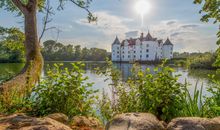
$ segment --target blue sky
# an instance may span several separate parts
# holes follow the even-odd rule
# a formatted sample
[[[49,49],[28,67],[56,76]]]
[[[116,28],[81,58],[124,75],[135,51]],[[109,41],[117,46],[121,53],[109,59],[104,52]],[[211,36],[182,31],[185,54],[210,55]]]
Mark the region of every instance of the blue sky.
[[[70,3],[66,3],[64,10],[60,11],[56,10],[58,4],[54,0],[50,0],[53,6],[56,14],[52,16],[53,20],[48,26],[53,26],[61,30],[58,41],[67,44],[71,44],[75,45],[79,44],[83,47],[87,47],[89,48],[93,47],[104,48],[111,52],[111,44],[114,40],[116,35],[122,40],[126,38],[139,36],[141,31],[142,31],[146,34],[149,29],[152,35],[153,36],[165,40],[168,36],[173,43],[175,51],[184,52],[182,51],[195,52],[214,51],[216,48],[216,33],[218,29],[218,25],[214,25],[210,22],[209,24],[200,22],[201,14],[198,13],[201,7],[200,5],[194,5],[192,0],[147,0],[151,5],[151,9],[148,13],[144,15],[144,27],[141,27],[141,19],[134,7],[138,0],[93,0],[90,9],[94,14],[98,16],[98,23],[89,24],[86,19],[87,13],[83,10]],[[23,30],[22,18],[1,9],[0,12],[0,25],[6,27],[19,27]],[[43,41],[51,39],[56,39],[56,30],[50,30],[45,34]],[[41,31],[43,14],[38,14],[38,26],[39,34]]]

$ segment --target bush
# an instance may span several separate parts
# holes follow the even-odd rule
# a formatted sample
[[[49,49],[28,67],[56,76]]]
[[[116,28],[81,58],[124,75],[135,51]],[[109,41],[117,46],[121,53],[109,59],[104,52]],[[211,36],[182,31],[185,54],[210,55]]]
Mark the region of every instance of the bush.
[[[187,58],[187,63],[189,68],[192,69],[215,69],[217,68],[213,66],[214,63],[216,59],[216,55],[212,53],[206,52],[207,53],[200,54]]]
[[[72,63],[72,69],[64,68],[63,70],[62,65],[63,64],[54,64],[53,68],[48,70],[47,72],[47,76],[44,77],[38,85],[34,88],[33,93],[35,98],[33,101],[33,109],[32,113],[38,115],[45,115],[53,113],[60,112],[65,114],[71,117],[75,115],[89,115],[94,113],[93,110],[93,105],[94,103],[96,90],[92,90],[91,87],[94,83],[87,83],[88,78],[83,75],[84,74],[84,70],[80,69],[85,65],[77,61],[77,63]]]
[[[208,117],[213,117],[220,116],[220,81],[215,79],[215,75],[210,75],[210,76],[212,79],[212,83],[210,84],[212,84],[207,90],[213,95],[210,97],[206,97],[206,101],[205,101],[208,107],[208,110],[206,114],[210,116]]]
[[[99,104],[104,106],[110,104],[111,104],[111,108],[113,112],[112,115],[107,111],[102,111],[102,114],[106,116],[106,115],[111,116],[119,113],[132,112],[150,112],[156,115],[160,119],[168,121],[174,117],[179,116],[180,112],[182,109],[182,95],[183,85],[177,82],[179,75],[171,75],[174,70],[169,67],[165,67],[164,64],[153,70],[155,74],[151,74],[149,69],[142,71],[139,67],[135,65],[132,70],[132,76],[128,80],[124,82],[118,78],[121,72],[116,71],[114,66],[106,71],[104,74],[108,76],[112,81],[112,85],[111,83],[113,95],[111,100],[105,100],[104,104]],[[109,101],[112,103],[105,103]],[[112,66],[112,64],[108,65]],[[105,97],[107,96],[102,96]]]

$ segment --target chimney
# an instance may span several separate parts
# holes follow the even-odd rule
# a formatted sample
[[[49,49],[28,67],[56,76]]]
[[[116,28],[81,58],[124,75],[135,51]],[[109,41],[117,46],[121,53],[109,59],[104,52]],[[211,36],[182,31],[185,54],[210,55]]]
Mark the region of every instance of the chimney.
[[[142,31],[140,38],[141,42],[143,40],[144,34]]]

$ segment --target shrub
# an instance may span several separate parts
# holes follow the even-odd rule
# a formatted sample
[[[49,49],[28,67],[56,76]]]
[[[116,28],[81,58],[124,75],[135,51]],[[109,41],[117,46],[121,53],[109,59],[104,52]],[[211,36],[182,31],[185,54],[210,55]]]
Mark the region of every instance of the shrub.
[[[207,52],[206,53],[200,54],[187,58],[187,63],[189,68],[192,69],[215,69],[217,68],[213,66],[214,63],[216,59],[216,54],[211,53]]]
[[[149,69],[142,71],[136,64],[132,69],[132,76],[128,80],[124,82],[118,78],[121,72],[116,71],[114,66],[111,64],[108,66],[112,68],[107,70],[104,74],[108,76],[112,80],[112,84],[110,84],[112,87],[112,93],[113,97],[110,101],[112,111],[114,115],[118,113],[133,112],[150,112],[156,115],[160,119],[167,121],[174,117],[178,116],[182,108],[182,94],[181,90],[183,90],[183,85],[178,82],[178,75],[171,75],[174,70],[169,67],[165,67],[164,64],[153,70],[155,74],[151,74]],[[111,116],[107,111],[102,114]]]
[[[211,79],[212,77],[212,82],[210,87],[206,90],[208,90],[208,92],[210,92],[212,96],[210,97],[206,97],[206,101],[205,101],[208,106],[208,110],[206,114],[210,117],[220,116],[220,81],[216,79],[215,80],[215,75],[210,75]]]
[[[72,68],[70,69],[66,68],[62,68],[63,64],[54,64],[53,68],[48,70],[46,75],[34,89],[33,92],[35,98],[33,101],[33,109],[32,113],[38,115],[46,115],[52,113],[60,112],[65,114],[71,117],[75,115],[89,115],[94,113],[93,110],[93,105],[94,103],[96,90],[91,89],[93,83],[88,83],[87,80],[89,78],[84,76],[84,70],[80,69],[85,65],[77,61],[77,63],[72,63]]]

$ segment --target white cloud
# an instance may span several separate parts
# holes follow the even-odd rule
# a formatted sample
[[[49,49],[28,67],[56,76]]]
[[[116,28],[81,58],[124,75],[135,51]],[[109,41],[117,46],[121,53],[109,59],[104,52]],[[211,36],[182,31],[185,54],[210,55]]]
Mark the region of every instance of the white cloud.
[[[132,20],[132,19],[125,18],[113,15],[107,12],[97,12],[93,13],[98,17],[98,19],[97,23],[88,23],[87,19],[81,19],[76,21],[76,23],[83,25],[85,25],[93,28],[96,29],[101,32],[107,36],[114,36],[119,35],[117,36],[125,38],[125,33],[131,30],[124,24],[124,23],[133,21]]]
[[[174,45],[175,51],[179,51],[182,52],[186,51],[191,52],[200,51],[202,52],[207,51],[214,50],[216,46],[215,41],[216,40],[215,35],[208,35],[204,33],[205,32],[200,30],[206,25],[202,25],[194,23],[187,23],[176,20],[169,20],[167,21],[162,21],[158,24],[156,25],[152,25],[150,29],[153,35],[164,40],[168,37],[170,38]]]

